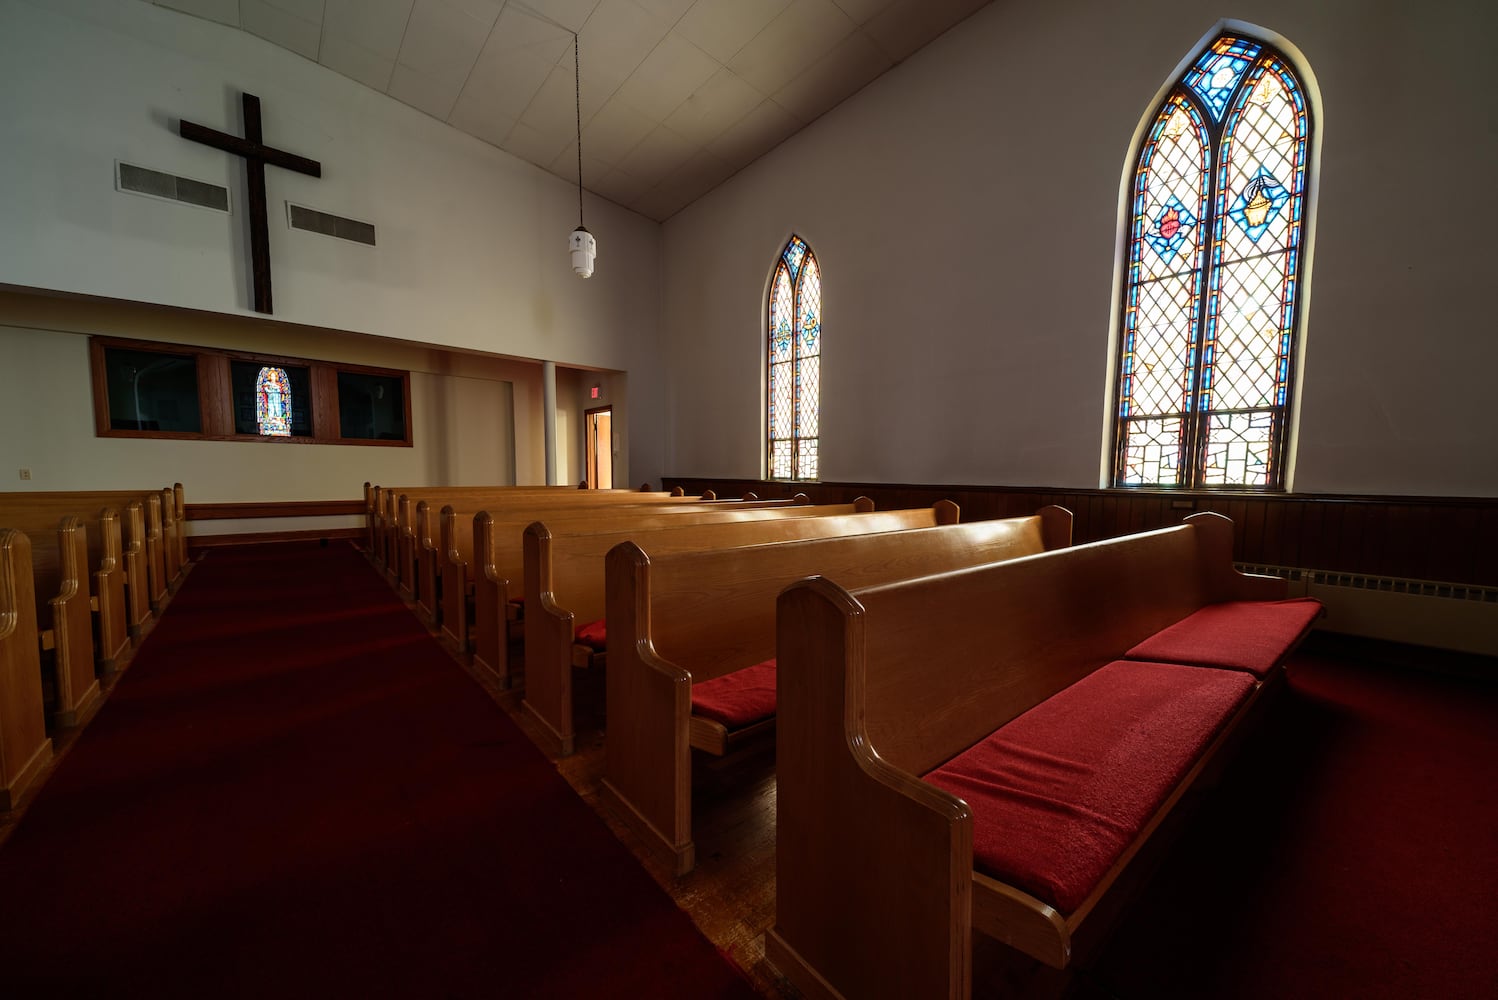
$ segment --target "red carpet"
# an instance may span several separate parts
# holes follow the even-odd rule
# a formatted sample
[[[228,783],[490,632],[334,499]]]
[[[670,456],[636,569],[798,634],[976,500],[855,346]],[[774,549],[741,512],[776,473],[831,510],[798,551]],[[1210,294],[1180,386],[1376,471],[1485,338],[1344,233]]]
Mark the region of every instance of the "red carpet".
[[[502,711],[436,645],[356,551],[339,543],[215,550],[196,567],[96,720],[86,730],[0,851],[0,994],[10,997],[751,997],[755,994]]]
[[[1390,999],[1498,997],[1498,690],[1481,682],[1304,653],[1291,663],[1290,690],[1183,833],[1174,853],[1129,909],[1087,978],[1086,994],[1127,1000],[1165,997]]]

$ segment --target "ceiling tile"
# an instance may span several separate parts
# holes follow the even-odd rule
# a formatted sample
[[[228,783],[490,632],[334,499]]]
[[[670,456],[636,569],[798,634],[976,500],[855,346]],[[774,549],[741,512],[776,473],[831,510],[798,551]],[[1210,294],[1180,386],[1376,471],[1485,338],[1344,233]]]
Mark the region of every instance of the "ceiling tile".
[[[577,181],[577,147],[575,141],[569,143],[547,166],[548,171],[574,185]],[[583,175],[585,179],[585,187],[596,177],[601,177],[615,169],[613,165],[590,155],[585,142],[583,161]]]
[[[891,5],[867,22],[865,29],[884,52],[897,62],[901,61],[961,20],[986,4],[989,0],[896,0]]]
[[[832,0],[836,5],[858,24],[862,24],[892,4],[893,0]]]
[[[558,154],[574,137],[572,133],[564,131],[559,132],[541,131],[520,121],[513,129],[502,145],[503,149],[544,168],[555,159]]]
[[[664,122],[672,131],[692,142],[704,144],[715,138],[761,103],[765,97],[730,70],[725,68],[720,70],[672,113]]]
[[[665,127],[657,127],[616,166],[635,177],[653,184],[659,183],[689,160],[698,149]]]
[[[320,22],[310,22],[260,0],[240,0],[241,26],[244,30],[314,61],[318,60],[321,29]]]
[[[585,184],[587,190],[626,207],[633,207],[633,202],[649,190],[648,185],[621,170],[615,169],[606,173],[596,180],[590,177]]]
[[[579,31],[598,5],[598,0],[525,0],[525,6],[564,26],[570,31]]]
[[[264,0],[270,5],[299,18],[320,25],[322,24],[325,8],[325,0]]]
[[[571,138],[575,138],[577,122],[577,106],[578,98],[575,81],[569,66],[566,70],[554,68],[520,116],[521,121],[534,128],[544,131],[563,131]],[[581,117],[584,125],[588,123],[606,98],[584,88],[582,95]]]
[[[634,0],[645,10],[668,24],[675,24],[693,4],[694,0]]]
[[[434,80],[453,81],[460,86],[469,74],[492,29],[494,17],[486,21],[474,17],[448,0],[416,0],[396,62]]]
[[[325,66],[383,93],[387,90],[394,66],[393,59],[381,57],[337,36],[325,34],[322,40],[319,62]]]
[[[584,151],[591,151],[605,161],[617,164],[647,135],[657,126],[659,122],[631,107],[615,97],[605,104],[592,118],[582,132]]]
[[[669,24],[649,13],[630,0],[601,0],[579,34],[581,65],[584,78],[612,83],[610,93],[636,69],[667,34]],[[563,53],[567,71],[572,72],[571,53]]]
[[[721,68],[720,64],[696,46],[674,34],[668,34],[618,90],[616,96],[637,109],[658,119],[663,119],[679,107]]]
[[[392,97],[444,121],[449,117],[455,104],[462,84],[449,80],[435,80],[398,63],[394,68],[387,93]]]
[[[784,10],[791,0],[699,0],[675,26],[674,31],[695,44],[722,62],[727,62]]]
[[[729,67],[762,92],[771,94],[802,72],[855,30],[854,22],[830,0],[794,0],[768,26],[728,62]]]
[[[715,139],[706,144],[707,149],[727,161],[745,165],[772,149],[798,130],[802,123],[772,100],[767,99]]]
[[[662,223],[690,202],[680,191],[667,185],[660,185],[638,198],[634,206],[635,210],[650,218]]]
[[[460,10],[477,21],[487,24],[492,27],[497,17],[505,6],[505,0],[445,0],[443,1]]]
[[[153,0],[156,5],[176,10],[202,18],[237,27],[240,23],[239,0]]]
[[[873,41],[861,32],[850,36],[818,62],[773,95],[775,101],[804,122],[810,122],[843,101],[893,65],[892,61]]]
[[[324,35],[338,37],[378,56],[394,61],[398,55],[415,0],[326,0],[324,20]]]
[[[498,51],[486,46],[464,85],[463,94],[513,118],[519,118],[555,69],[555,59],[548,59],[544,53],[522,48]]]
[[[704,149],[695,154],[663,182],[662,186],[672,188],[694,200],[704,195],[734,174],[737,168]]]
[[[496,146],[501,146],[517,122],[517,118],[496,110],[492,105],[474,97],[470,89],[464,88],[447,120],[452,126]]]
[[[502,10],[482,51],[480,60],[510,57],[516,53],[524,53],[534,58],[543,59],[554,65],[563,54],[572,47],[572,35],[570,31],[546,20],[528,13],[518,7],[507,7]]]

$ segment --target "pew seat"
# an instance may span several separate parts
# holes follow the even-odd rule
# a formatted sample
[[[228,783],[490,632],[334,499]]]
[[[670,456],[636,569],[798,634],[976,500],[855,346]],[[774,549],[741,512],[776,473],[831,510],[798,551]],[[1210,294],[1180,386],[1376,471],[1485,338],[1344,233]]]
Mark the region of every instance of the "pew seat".
[[[1110,919],[1127,901],[1137,857],[1158,857],[1182,802],[1207,784],[1283,678],[1284,662],[1321,613],[1319,601],[1285,599],[1285,580],[1240,574],[1231,567],[1232,522],[1209,512],[1172,527],[969,570],[849,590],[830,579],[806,579],[786,589],[778,603],[777,917],[766,938],[767,958],[809,996],[965,998],[971,994],[973,934],[981,933],[1059,970],[1102,940]]]

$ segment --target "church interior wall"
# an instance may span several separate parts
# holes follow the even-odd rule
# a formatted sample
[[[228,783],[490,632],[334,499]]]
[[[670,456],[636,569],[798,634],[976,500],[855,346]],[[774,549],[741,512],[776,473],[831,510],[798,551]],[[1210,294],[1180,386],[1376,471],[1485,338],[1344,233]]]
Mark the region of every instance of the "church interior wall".
[[[1498,171],[1498,136],[1486,41],[1498,27],[1498,6],[1450,0],[1416,6],[1387,0],[1355,4],[1256,0],[1230,8],[1181,0],[1151,0],[1129,5],[1088,0],[1068,4],[992,3],[665,224],[664,354],[673,415],[666,464],[682,476],[756,478],[762,474],[763,321],[770,268],[792,232],[808,240],[823,269],[822,478],[834,481],[1097,487],[1104,449],[1121,189],[1136,129],[1163,85],[1226,14],[1277,32],[1301,51],[1321,92],[1323,153],[1316,201],[1294,489],[1312,493],[1498,496],[1498,423],[1490,419],[1487,385],[1498,362],[1487,287],[1497,266],[1498,201],[1476,195]]]

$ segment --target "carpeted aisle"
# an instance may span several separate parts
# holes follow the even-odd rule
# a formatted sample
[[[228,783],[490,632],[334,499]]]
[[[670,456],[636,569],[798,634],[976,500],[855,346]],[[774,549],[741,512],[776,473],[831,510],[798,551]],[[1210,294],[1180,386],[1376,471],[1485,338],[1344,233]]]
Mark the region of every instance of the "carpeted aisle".
[[[358,552],[342,543],[215,550],[196,567],[103,709],[59,767],[0,852],[0,992],[7,996],[298,997],[753,997],[750,986],[697,930],[499,707],[441,651]]]

